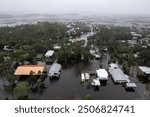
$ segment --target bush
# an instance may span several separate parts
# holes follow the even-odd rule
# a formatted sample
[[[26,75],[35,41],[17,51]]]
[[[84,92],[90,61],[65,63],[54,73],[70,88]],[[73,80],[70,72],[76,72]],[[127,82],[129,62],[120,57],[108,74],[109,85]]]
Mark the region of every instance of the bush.
[[[92,95],[90,94],[88,94],[85,96],[85,100],[91,100],[92,99]]]

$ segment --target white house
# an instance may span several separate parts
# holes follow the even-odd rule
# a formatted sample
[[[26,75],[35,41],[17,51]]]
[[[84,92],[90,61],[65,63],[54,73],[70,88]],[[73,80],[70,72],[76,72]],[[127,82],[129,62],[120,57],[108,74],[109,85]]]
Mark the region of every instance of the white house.
[[[102,80],[108,80],[108,74],[106,70],[104,69],[99,69],[97,70],[96,71],[97,75],[97,79]]]
[[[115,83],[125,83],[130,82],[130,81],[127,75],[126,76],[118,66],[117,64],[110,64],[109,67],[110,65],[109,70],[109,72],[111,75]]]
[[[52,64],[52,65],[48,73],[48,76],[53,77],[59,77],[60,75],[60,74],[62,67],[60,64],[56,63]]]

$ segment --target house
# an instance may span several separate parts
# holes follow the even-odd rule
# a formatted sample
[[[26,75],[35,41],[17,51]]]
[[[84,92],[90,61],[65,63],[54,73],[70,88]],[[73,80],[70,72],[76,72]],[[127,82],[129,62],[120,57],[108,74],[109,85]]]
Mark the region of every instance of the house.
[[[99,69],[97,70],[96,71],[97,75],[97,79],[102,80],[108,80],[108,74],[106,70],[104,69]]]
[[[59,77],[60,75],[61,69],[62,71],[62,66],[61,65],[57,63],[53,63],[48,73],[48,76],[52,77],[50,78],[55,77]]]
[[[112,78],[115,83],[126,83],[130,82],[130,81],[127,75],[125,75],[122,71],[118,66],[119,65],[114,64],[110,64],[109,71],[110,75],[111,73]]]
[[[150,77],[149,79],[150,75],[150,67],[144,66],[138,66],[138,75],[140,76],[147,77],[150,81]]]
[[[46,52],[45,57],[52,57],[54,53],[54,51],[52,50],[50,50]]]
[[[14,74],[14,75],[18,76],[29,75],[42,75],[44,69],[44,65],[21,65],[23,66],[18,66]]]

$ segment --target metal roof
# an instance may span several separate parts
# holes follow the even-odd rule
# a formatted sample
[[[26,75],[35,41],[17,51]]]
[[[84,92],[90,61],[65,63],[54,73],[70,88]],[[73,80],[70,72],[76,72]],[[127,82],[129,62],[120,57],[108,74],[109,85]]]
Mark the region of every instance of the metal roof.
[[[136,88],[137,87],[135,83],[126,83],[126,87],[129,88]]]
[[[111,67],[112,68],[119,68],[117,64],[112,63],[108,65]]]
[[[106,70],[104,69],[100,69],[96,70],[98,78],[101,80],[108,80],[108,74]]]
[[[150,67],[143,66],[139,66],[139,69],[142,69],[140,70],[146,74],[150,74]]]
[[[60,64],[56,63],[52,64],[52,65],[49,71],[48,75],[50,76],[54,74],[55,73],[60,73],[60,71],[62,68],[62,66]]]
[[[46,52],[45,56],[47,57],[51,57],[54,53],[54,51],[52,50],[50,50]]]
[[[115,83],[116,82],[120,83],[123,82],[130,82],[130,81],[127,75],[124,74],[121,69],[117,68],[119,69],[116,69],[110,68],[109,71]]]

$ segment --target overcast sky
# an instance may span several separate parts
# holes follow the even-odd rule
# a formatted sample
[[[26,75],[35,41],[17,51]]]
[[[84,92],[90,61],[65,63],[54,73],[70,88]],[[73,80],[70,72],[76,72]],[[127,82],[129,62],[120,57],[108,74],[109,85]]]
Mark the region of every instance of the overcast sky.
[[[0,0],[0,13],[6,14],[13,13],[25,14],[34,13],[47,13],[51,14],[66,13],[70,13],[95,14],[129,14],[150,15],[150,0]]]

